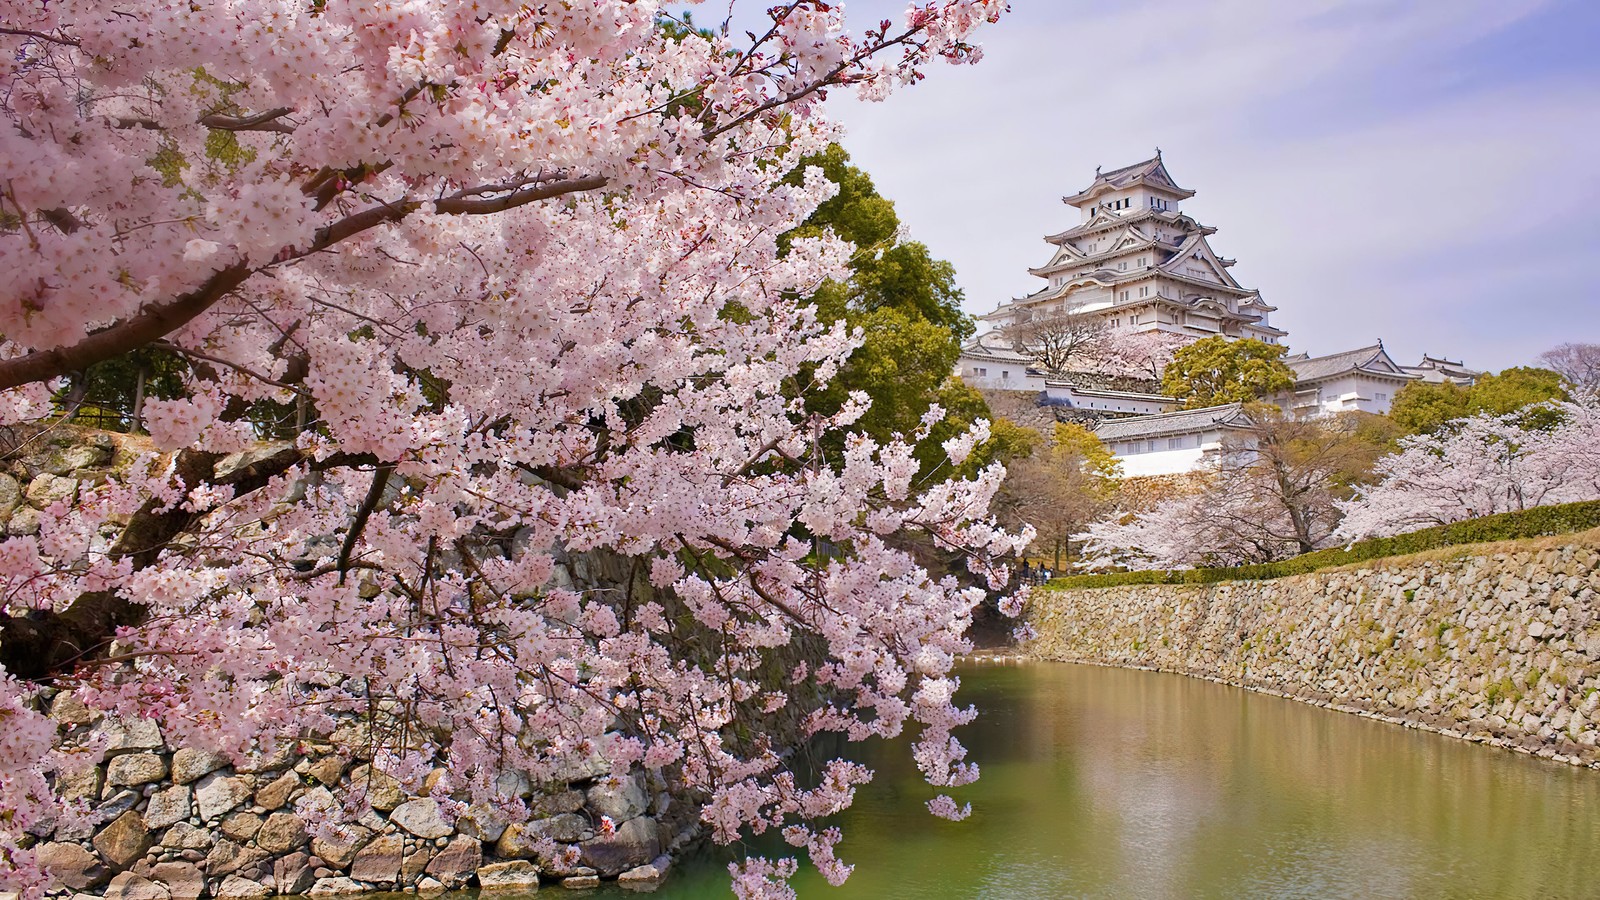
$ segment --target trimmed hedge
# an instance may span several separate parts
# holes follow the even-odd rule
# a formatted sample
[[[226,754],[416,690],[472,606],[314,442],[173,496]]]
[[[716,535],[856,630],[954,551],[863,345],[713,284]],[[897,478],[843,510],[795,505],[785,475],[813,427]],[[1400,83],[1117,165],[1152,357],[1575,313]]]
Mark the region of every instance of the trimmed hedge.
[[[1050,588],[1095,588],[1143,584],[1201,584],[1239,580],[1263,580],[1305,573],[1346,564],[1420,552],[1448,546],[1557,535],[1600,527],[1600,501],[1587,501],[1504,513],[1357,543],[1347,548],[1329,548],[1276,562],[1235,567],[1141,571],[1071,576],[1051,579]]]

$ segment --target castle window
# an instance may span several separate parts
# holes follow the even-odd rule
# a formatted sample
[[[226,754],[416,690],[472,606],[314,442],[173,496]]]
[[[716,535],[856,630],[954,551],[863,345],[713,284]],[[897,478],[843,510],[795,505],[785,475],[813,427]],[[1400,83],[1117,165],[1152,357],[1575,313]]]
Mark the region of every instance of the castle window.
[[[1140,296],[1144,297],[1148,296],[1149,289],[1148,286],[1140,287]]]
[[[987,373],[987,368],[979,367],[974,370],[976,377],[986,377]]]
[[[1130,319],[1130,324],[1134,325],[1138,325],[1140,321],[1139,315],[1133,315]]]

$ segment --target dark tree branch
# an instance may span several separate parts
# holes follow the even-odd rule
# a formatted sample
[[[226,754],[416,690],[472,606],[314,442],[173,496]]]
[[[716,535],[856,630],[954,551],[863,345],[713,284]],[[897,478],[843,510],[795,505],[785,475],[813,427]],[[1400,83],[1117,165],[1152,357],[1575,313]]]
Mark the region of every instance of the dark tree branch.
[[[479,198],[465,191],[434,201],[403,200],[372,207],[319,228],[307,247],[286,251],[265,266],[251,267],[247,259],[214,273],[198,288],[167,303],[150,306],[136,316],[93,333],[71,346],[38,351],[0,362],[0,390],[51,379],[149,345],[189,323],[258,272],[314,254],[381,225],[396,223],[428,205],[438,214],[480,215],[497,213],[541,200],[603,187],[608,179],[597,175],[562,180],[514,191],[501,197]]]

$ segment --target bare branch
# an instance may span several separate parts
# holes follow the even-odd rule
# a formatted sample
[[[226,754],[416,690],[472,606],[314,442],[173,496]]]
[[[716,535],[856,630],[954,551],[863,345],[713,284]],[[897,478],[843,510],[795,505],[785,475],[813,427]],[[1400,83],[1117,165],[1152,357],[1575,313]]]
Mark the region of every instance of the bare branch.
[[[294,125],[276,120],[292,112],[291,108],[279,107],[255,114],[243,116],[230,116],[219,114],[206,115],[199,120],[200,124],[213,129],[232,131],[267,131],[288,134],[294,131]]]

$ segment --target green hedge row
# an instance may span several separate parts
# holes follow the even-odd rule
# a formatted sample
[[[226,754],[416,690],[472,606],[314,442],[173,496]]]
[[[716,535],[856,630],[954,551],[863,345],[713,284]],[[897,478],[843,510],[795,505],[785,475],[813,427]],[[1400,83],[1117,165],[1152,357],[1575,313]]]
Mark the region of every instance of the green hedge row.
[[[1276,562],[1235,567],[1161,571],[1139,571],[1071,576],[1052,579],[1050,586],[1056,588],[1094,588],[1141,584],[1200,584],[1240,580],[1265,580],[1358,562],[1415,553],[1447,546],[1556,535],[1600,527],[1600,501],[1587,501],[1495,515],[1357,543],[1347,548],[1331,548]]]

